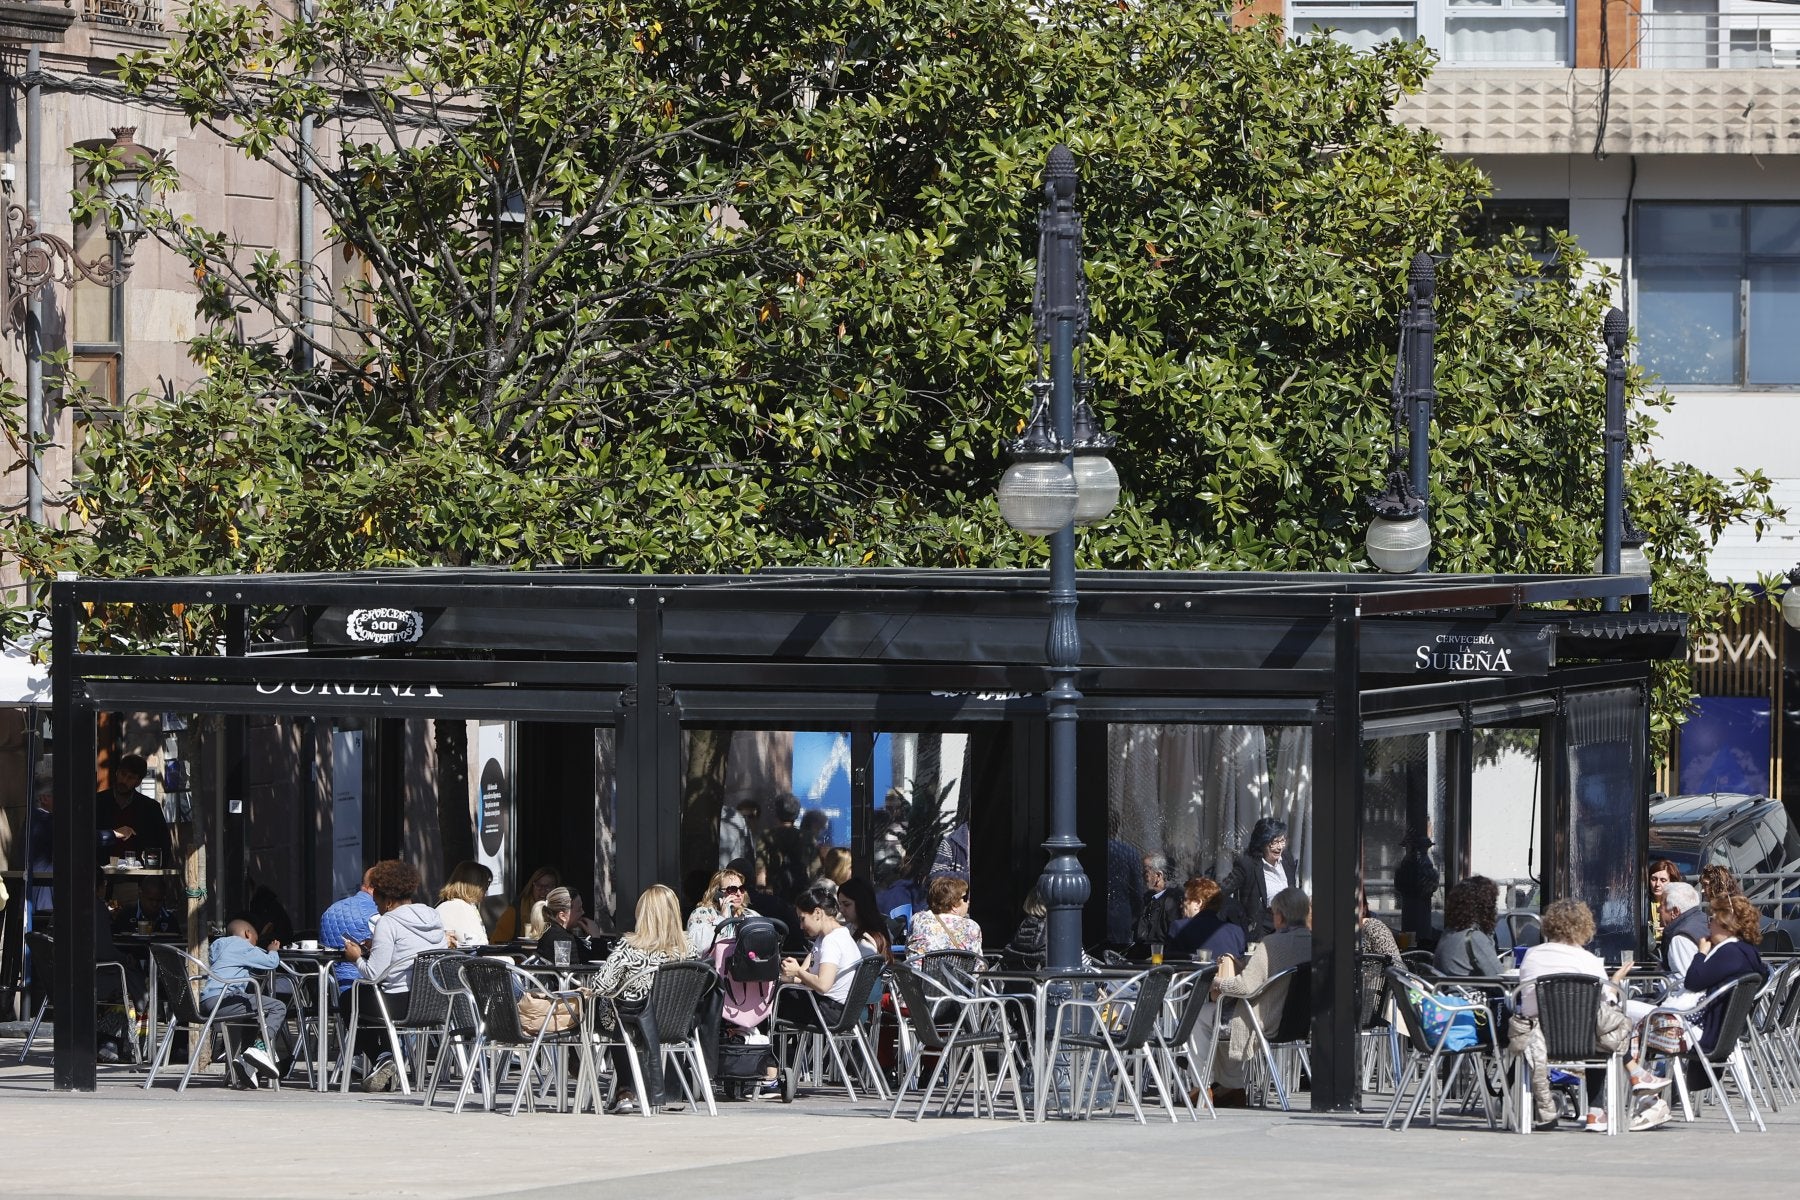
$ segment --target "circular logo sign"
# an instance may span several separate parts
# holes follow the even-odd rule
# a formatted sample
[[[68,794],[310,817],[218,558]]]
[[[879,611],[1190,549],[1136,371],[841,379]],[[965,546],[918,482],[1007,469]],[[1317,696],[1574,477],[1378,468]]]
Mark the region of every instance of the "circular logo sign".
[[[423,614],[417,611],[392,608],[354,609],[346,619],[346,633],[349,639],[355,642],[371,644],[410,644],[420,640],[424,627]]]

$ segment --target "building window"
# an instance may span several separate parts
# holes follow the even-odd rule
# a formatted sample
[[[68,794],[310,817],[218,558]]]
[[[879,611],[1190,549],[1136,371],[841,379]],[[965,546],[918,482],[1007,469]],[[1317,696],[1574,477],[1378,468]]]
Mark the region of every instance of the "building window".
[[[1529,253],[1548,269],[1555,263],[1557,237],[1567,233],[1569,226],[1569,204],[1567,200],[1490,199],[1483,202],[1467,226],[1469,234],[1478,246],[1489,247],[1497,245],[1502,237],[1516,232],[1522,235]]]
[[[1291,32],[1299,36],[1319,29],[1359,50],[1368,50],[1385,41],[1422,38],[1449,67],[1500,65],[1521,67],[1569,65],[1569,8],[1559,0],[1410,0],[1384,3],[1377,0],[1291,0],[1287,7]]]
[[[1769,386],[1800,384],[1800,340],[1792,336],[1800,317],[1800,204],[1643,203],[1636,206],[1634,224],[1637,319],[1644,367],[1667,385]]]

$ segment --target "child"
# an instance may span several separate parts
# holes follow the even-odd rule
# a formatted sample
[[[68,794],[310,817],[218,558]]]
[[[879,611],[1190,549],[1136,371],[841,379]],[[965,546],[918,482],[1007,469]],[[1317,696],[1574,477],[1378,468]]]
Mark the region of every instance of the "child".
[[[258,949],[256,929],[248,920],[235,919],[228,924],[228,936],[213,940],[209,954],[211,973],[199,997],[202,1015],[216,1012],[222,1017],[243,1015],[255,1011],[256,996],[247,989],[252,972],[272,970],[280,965],[278,940],[272,940],[270,950]],[[242,1086],[259,1087],[258,1075],[277,1080],[281,1072],[265,1041],[260,1037],[232,1064]],[[286,1004],[265,993],[259,997],[264,1027],[278,1037],[286,1018]]]

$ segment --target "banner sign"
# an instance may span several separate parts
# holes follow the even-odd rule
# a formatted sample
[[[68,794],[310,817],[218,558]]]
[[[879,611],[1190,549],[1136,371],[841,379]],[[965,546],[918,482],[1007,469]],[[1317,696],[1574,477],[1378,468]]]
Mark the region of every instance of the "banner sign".
[[[1395,674],[1427,674],[1443,676],[1546,676],[1554,663],[1554,631],[1548,626],[1485,622],[1363,622],[1359,665],[1362,671]]]

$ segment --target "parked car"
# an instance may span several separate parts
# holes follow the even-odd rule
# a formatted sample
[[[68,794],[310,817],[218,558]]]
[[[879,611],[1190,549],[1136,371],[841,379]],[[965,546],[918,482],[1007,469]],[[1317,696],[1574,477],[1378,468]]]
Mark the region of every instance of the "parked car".
[[[1720,863],[1741,879],[1747,897],[1774,918],[1800,917],[1800,836],[1782,803],[1764,796],[1731,792],[1652,797],[1649,813],[1649,859],[1668,859],[1679,868],[1684,878],[1697,884],[1702,867]]]

